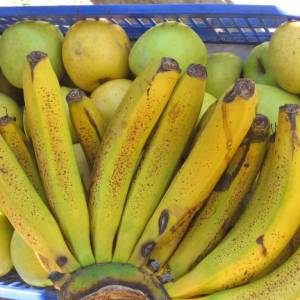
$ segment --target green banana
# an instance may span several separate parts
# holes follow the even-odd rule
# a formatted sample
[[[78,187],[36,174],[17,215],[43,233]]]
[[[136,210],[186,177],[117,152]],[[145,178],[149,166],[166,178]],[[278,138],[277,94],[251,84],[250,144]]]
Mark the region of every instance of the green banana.
[[[95,262],[92,251],[90,240],[90,232],[89,217],[85,194],[76,162],[72,145],[72,141],[65,111],[64,102],[62,98],[59,83],[55,73],[52,68],[47,54],[37,51],[33,51],[27,57],[24,71],[23,86],[26,110],[30,130],[30,134],[37,160],[39,169],[46,192],[49,204],[72,251],[82,266],[88,265]]]
[[[221,243],[190,272],[176,281],[165,286],[170,296],[174,298],[181,297],[190,297],[211,293],[245,283],[254,276],[258,275],[274,262],[292,238],[299,227],[300,223],[299,197],[298,188],[300,177],[300,106],[291,104],[282,106],[279,113],[278,128],[273,153],[270,152],[269,167],[267,162],[266,172],[262,171],[262,175],[251,200],[239,220]]]
[[[200,111],[205,90],[205,86],[207,75],[205,67],[201,65],[195,65],[193,64],[188,67],[187,71],[181,78],[175,88],[153,136],[147,144],[142,161],[137,170],[136,175],[132,182],[118,233],[113,260],[116,262],[127,262],[133,249],[145,226],[160,200],[172,176],[177,165],[185,145],[191,133]]]
[[[147,225],[129,261],[129,262],[139,266],[145,263],[158,242],[168,246],[165,247],[163,255],[159,257],[164,260],[168,259],[181,239],[184,232],[193,216],[201,207],[226,168],[229,162],[250,128],[254,118],[258,99],[255,89],[255,84],[251,80],[245,79],[240,79],[236,83],[229,91],[227,91],[219,101],[206,126],[184,163],[175,176],[164,196]],[[168,245],[167,241],[172,241]]]
[[[226,171],[222,176],[209,197],[205,205],[193,222],[186,235],[170,259],[166,268],[173,278],[177,278],[188,272],[196,264],[204,258],[223,238],[232,224],[233,218],[246,194],[250,191],[251,186],[257,175],[265,156],[270,126],[268,119],[265,116],[257,115],[245,139],[235,154]]]
[[[168,101],[178,79],[180,75],[180,71],[176,61],[169,58],[162,58],[162,59],[149,65],[133,82],[130,87],[120,106],[109,125],[104,135],[99,154],[95,162],[90,197],[90,205],[92,228],[92,238],[95,256],[97,262],[108,262],[112,260],[113,252],[113,243],[119,225],[125,202],[126,197],[132,177],[144,146],[150,134],[158,120]]]

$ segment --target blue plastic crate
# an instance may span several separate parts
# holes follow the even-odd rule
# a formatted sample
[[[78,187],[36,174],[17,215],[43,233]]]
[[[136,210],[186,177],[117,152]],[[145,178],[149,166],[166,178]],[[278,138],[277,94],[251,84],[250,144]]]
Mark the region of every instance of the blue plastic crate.
[[[25,300],[57,300],[56,293],[55,289],[49,288],[38,288],[29,286],[23,282],[17,274],[12,272],[1,278],[0,283],[0,298],[10,299]]]
[[[70,25],[79,20],[85,18],[107,18],[113,22],[121,25],[127,32],[131,39],[135,39],[148,29],[158,23],[165,20],[176,20],[184,23],[190,26],[200,35],[204,42],[217,43],[256,44],[269,40],[271,33],[283,22],[293,19],[300,19],[300,5],[294,5],[288,8],[273,6],[238,5],[210,4],[187,4],[129,5],[106,5],[34,7],[0,7],[0,32],[4,30],[9,25],[19,20],[24,19],[46,20],[56,24],[65,32]]]
[[[63,6],[25,7],[0,7],[0,33],[7,27],[17,21],[26,19],[50,21],[60,27],[63,32],[67,31],[68,27],[78,20],[86,18],[106,18],[120,25],[124,28],[131,39],[136,39],[147,30],[158,23],[168,20],[175,20],[186,24],[193,28],[201,37],[205,43],[213,43],[256,44],[269,40],[271,35],[280,24],[289,20],[300,20],[300,4],[291,7],[275,6],[235,5],[211,4],[186,4],[134,5],[126,5]],[[10,273],[0,279],[0,298],[4,298],[22,300],[57,300],[56,292],[49,288],[45,289],[32,287],[27,285],[14,273]]]

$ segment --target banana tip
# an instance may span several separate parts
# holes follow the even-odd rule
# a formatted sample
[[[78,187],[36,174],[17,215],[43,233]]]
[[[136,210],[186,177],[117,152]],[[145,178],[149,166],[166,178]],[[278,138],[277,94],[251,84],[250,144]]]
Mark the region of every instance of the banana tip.
[[[0,125],[4,126],[10,123],[11,122],[12,122],[16,121],[16,117],[12,116],[10,116],[7,114],[1,117],[0,118]]]
[[[74,102],[79,102],[83,99],[82,98],[86,96],[86,95],[82,90],[75,88],[76,89],[72,89],[67,95],[66,98],[67,102],[71,103]]]
[[[251,98],[255,92],[255,85],[254,81],[244,78],[242,79],[238,79],[235,83],[233,87],[224,97],[224,102],[228,103],[233,101],[235,98],[235,97],[239,96],[244,99],[247,100]]]
[[[41,51],[32,51],[31,53],[27,55],[27,60],[29,63],[32,70],[33,70],[38,63],[39,62],[43,59],[49,56],[45,53]]]
[[[172,71],[172,70],[176,71],[180,73],[181,71],[181,70],[178,63],[175,59],[167,57],[163,57],[161,60],[161,62],[160,66],[158,70],[158,74],[160,72]]]
[[[187,74],[192,77],[195,77],[205,79],[207,78],[207,72],[206,67],[200,64],[190,64],[187,70]]]

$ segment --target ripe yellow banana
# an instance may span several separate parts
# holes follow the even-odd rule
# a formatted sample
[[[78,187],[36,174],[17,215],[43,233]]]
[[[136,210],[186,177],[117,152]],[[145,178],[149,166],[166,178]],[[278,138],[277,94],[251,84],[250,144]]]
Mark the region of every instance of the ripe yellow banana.
[[[117,238],[114,256],[113,260],[117,262],[127,262],[132,251],[146,224],[160,200],[172,176],[177,165],[185,145],[197,120],[201,107],[204,95],[207,75],[205,67],[201,65],[190,65],[185,73],[177,84],[174,90],[166,108],[157,126],[155,133],[147,145],[141,162],[131,185]]]
[[[251,186],[257,175],[263,161],[267,147],[270,124],[266,117],[261,115],[257,115],[245,139],[235,154],[226,171],[218,182],[203,209],[193,222],[186,235],[170,259],[166,268],[173,278],[177,278],[188,272],[196,264],[204,258],[220,241],[224,237],[232,223],[233,218],[246,194],[250,191]]]
[[[44,265],[50,272],[72,272],[80,266],[70,252],[64,240],[60,230],[55,220],[45,204],[42,200],[25,173],[21,166],[18,162],[14,154],[6,143],[0,134],[0,208],[13,226],[31,248],[38,254]]]
[[[138,266],[142,265],[149,256],[158,241],[170,240],[170,236],[176,236],[176,244],[182,236],[183,231],[181,226],[186,226],[196,212],[203,204],[226,168],[232,157],[246,135],[251,125],[254,118],[258,99],[255,89],[255,84],[251,80],[245,79],[240,79],[236,83],[229,91],[227,91],[219,101],[206,126],[184,163],[172,181],[164,196],[147,225],[129,261]],[[181,231],[181,234],[175,234]],[[167,253],[167,256],[172,253]]]
[[[151,64],[134,80],[129,89],[113,119],[110,123],[104,135],[99,154],[96,160],[93,172],[93,177],[91,189],[90,204],[93,246],[97,262],[108,262],[112,260],[113,248],[113,243],[120,221],[130,183],[144,145],[163,111],[180,75],[180,71],[176,61],[169,58],[163,58],[159,61]]]
[[[87,158],[90,166],[92,168],[95,159],[104,133],[105,127],[105,122],[95,104],[88,98],[84,92],[78,89],[72,89],[68,94],[66,98],[69,106],[69,110],[73,127],[80,142]]]
[[[13,266],[10,253],[10,244],[13,233],[13,228],[3,213],[0,210],[0,277],[1,277],[8,273],[13,267]]]
[[[50,63],[48,56],[44,52],[34,51],[27,56],[24,73],[23,86],[27,118],[30,129],[30,133],[40,172],[46,192],[49,204],[72,251],[82,266],[88,265],[94,263],[94,259],[91,247],[90,238],[90,231],[88,210],[84,190],[76,162],[72,145],[72,141],[65,112],[64,101],[61,95],[59,83]]]
[[[267,174],[262,174],[261,179],[246,209],[234,227],[217,247],[191,271],[173,283],[168,283],[166,287],[171,297],[190,297],[207,294],[244,283],[254,276],[262,272],[277,258],[296,232],[300,224],[299,195],[298,189],[300,177],[300,105],[285,105],[280,108],[278,126],[274,149],[269,169]]]
[[[44,269],[34,251],[26,244],[18,233],[15,230],[11,239],[10,248],[11,258],[15,269],[19,275],[27,284],[35,286],[43,287],[48,286],[52,286],[52,282],[48,279],[49,273]]]
[[[289,259],[273,272],[260,279],[248,284],[243,285],[243,286],[219,292],[206,297],[200,298],[198,299],[205,300],[274,300],[300,300],[300,248],[289,258]]]
[[[21,165],[30,180],[43,200],[46,202],[46,197],[44,189],[39,173],[38,168],[28,141],[23,133],[17,124],[14,118],[7,115],[0,118],[0,133],[8,145],[15,155],[18,161]]]

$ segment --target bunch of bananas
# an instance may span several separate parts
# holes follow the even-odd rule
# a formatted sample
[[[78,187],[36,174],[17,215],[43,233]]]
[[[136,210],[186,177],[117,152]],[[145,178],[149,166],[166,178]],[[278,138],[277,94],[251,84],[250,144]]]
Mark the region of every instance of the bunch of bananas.
[[[59,291],[59,299],[151,299],[155,300],[180,299],[246,299],[297,299],[300,295],[300,250],[295,250],[299,243],[300,214],[298,185],[300,178],[300,105],[287,105],[280,107],[277,132],[270,136],[270,124],[266,116],[256,114],[258,99],[254,82],[248,79],[240,79],[212,105],[197,124],[205,91],[207,76],[206,68],[199,64],[191,64],[183,73],[174,58],[164,58],[152,63],[134,80],[116,113],[106,128],[106,123],[89,98],[79,89],[72,89],[67,97],[73,127],[93,171],[90,188],[84,189],[73,150],[71,136],[58,80],[46,54],[36,51],[28,54],[24,73],[23,84],[29,140],[19,129],[13,115],[0,118],[0,207],[2,212],[0,216],[1,238],[1,244],[8,248],[12,236],[11,257],[0,256],[0,269],[5,273],[14,265],[20,275],[30,284],[44,286],[53,284]]]

